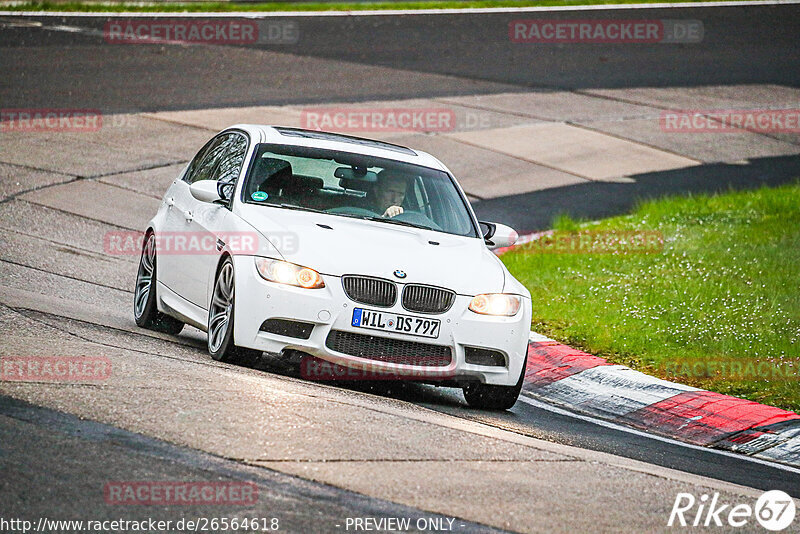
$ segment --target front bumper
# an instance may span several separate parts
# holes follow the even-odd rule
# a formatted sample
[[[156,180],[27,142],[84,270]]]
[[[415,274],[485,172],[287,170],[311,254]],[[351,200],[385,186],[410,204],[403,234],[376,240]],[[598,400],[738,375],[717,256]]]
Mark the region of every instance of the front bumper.
[[[530,300],[525,297],[519,312],[513,317],[495,317],[476,314],[467,309],[472,296],[458,295],[450,310],[441,314],[420,314],[405,310],[399,301],[392,308],[382,308],[355,303],[346,296],[339,276],[322,275],[326,287],[311,290],[268,282],[259,276],[251,256],[235,256],[234,260],[236,291],[234,318],[234,342],[238,346],[274,353],[289,349],[301,351],[333,363],[352,368],[368,369],[391,376],[412,380],[465,382],[469,381],[508,386],[516,384],[521,372],[527,349],[531,311]],[[364,358],[332,350],[326,343],[332,330],[417,343],[450,347],[452,356],[449,364],[443,366],[409,365]],[[441,321],[439,336],[434,339],[398,333],[363,329],[351,325],[353,308],[362,308],[398,314],[437,319]],[[286,319],[314,324],[308,340],[260,331],[261,325],[268,319]],[[466,362],[465,347],[489,349],[501,352],[505,357],[505,366],[478,365]]]

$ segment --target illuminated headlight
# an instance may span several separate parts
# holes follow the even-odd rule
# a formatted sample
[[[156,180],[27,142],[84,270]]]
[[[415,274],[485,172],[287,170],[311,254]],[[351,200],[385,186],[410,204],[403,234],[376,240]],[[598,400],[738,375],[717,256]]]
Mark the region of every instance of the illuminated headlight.
[[[319,273],[315,270],[279,260],[264,258],[255,258],[256,267],[260,275],[268,281],[311,289],[326,287]]]
[[[521,297],[515,295],[503,294],[482,294],[474,297],[469,305],[469,309],[474,312],[479,314],[499,316],[512,316],[516,314],[520,308],[521,304]]]

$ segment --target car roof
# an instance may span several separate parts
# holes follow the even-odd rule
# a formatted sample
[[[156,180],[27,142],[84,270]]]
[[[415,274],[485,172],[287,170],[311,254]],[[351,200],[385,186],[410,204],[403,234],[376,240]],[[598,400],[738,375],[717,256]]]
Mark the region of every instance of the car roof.
[[[352,136],[331,132],[279,126],[244,124],[237,124],[227,129],[238,129],[246,132],[260,143],[270,143],[299,146],[322,148],[367,155],[420,165],[444,171],[449,171],[438,159],[425,152],[389,142]]]

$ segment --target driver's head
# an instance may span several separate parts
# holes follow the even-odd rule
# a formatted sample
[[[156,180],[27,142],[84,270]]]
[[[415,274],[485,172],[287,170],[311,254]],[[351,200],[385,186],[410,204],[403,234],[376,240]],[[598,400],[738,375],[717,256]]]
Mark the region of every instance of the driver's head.
[[[377,174],[378,179],[374,188],[374,200],[382,210],[391,206],[401,206],[405,198],[408,185],[408,176],[402,173],[391,169],[384,169]]]

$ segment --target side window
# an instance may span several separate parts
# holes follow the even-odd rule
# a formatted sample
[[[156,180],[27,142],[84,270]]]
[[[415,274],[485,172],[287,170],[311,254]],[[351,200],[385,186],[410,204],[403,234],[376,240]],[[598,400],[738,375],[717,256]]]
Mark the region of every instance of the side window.
[[[219,141],[215,138],[206,143],[206,145],[201,148],[191,162],[183,176],[182,180],[190,183],[192,182],[192,178],[203,159],[205,155],[212,146]]]
[[[199,181],[212,179],[215,170],[220,159],[224,155],[226,148],[225,141],[234,134],[223,134],[212,140],[203,154],[196,166],[193,163],[193,168],[188,172],[185,179],[189,184]]]
[[[231,184],[235,184],[241,170],[244,161],[247,148],[247,139],[242,135],[234,133],[229,135],[220,145],[222,155],[218,161],[212,179],[217,180],[222,183]]]

